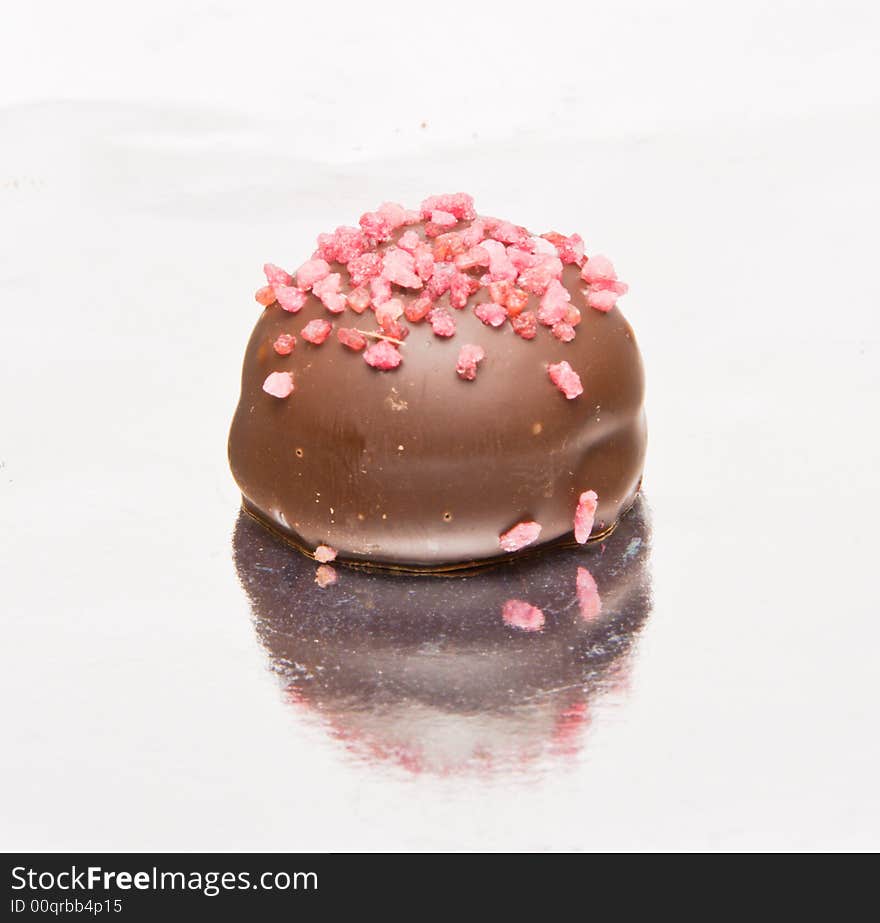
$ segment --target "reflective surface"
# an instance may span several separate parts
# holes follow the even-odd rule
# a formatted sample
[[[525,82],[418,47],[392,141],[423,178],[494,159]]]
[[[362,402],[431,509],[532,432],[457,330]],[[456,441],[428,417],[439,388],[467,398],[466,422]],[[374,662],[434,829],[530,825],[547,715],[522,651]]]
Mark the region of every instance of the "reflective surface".
[[[4,848],[347,849],[877,848],[880,844],[876,557],[880,324],[875,225],[878,208],[876,111],[838,110],[780,119],[684,124],[660,132],[601,137],[517,135],[501,170],[495,148],[464,143],[415,154],[304,160],[289,154],[301,140],[295,126],[201,108],[61,103],[6,110],[0,128],[0,519],[3,744],[0,843]],[[650,543],[637,514],[627,526],[643,542],[629,561],[623,532],[597,558],[593,550],[459,584],[387,583],[343,571],[338,586],[321,592],[309,580],[310,565],[285,553],[238,516],[239,498],[226,464],[225,447],[262,261],[296,262],[316,233],[388,198],[411,201],[441,188],[469,188],[487,212],[584,233],[590,245],[613,253],[632,288],[624,303],[645,355],[650,433],[645,486],[651,509]],[[547,622],[541,633],[510,629],[499,617],[507,596],[543,606]],[[594,573],[604,609],[597,622],[583,620],[575,584],[578,565]],[[521,181],[537,163],[551,167],[535,182]]]

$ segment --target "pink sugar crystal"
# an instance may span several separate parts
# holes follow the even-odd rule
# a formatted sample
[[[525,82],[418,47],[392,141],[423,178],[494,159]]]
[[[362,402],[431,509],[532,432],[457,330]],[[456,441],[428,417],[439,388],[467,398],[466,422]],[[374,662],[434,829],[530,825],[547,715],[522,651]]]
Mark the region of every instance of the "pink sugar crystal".
[[[522,271],[518,278],[518,285],[526,290],[542,296],[553,279],[558,279],[564,267],[558,257],[546,255],[539,255],[532,266]]]
[[[419,235],[413,230],[407,230],[399,239],[397,242],[398,247],[408,252],[413,253],[417,247],[423,243]]]
[[[552,326],[552,333],[555,338],[562,342],[570,342],[576,338],[576,332],[573,326],[565,322],[558,322]]]
[[[558,279],[551,278],[541,299],[537,316],[540,323],[549,327],[565,320],[571,295]]]
[[[286,311],[293,313],[297,313],[304,305],[307,299],[306,293],[294,287],[279,284],[274,286],[274,292],[280,306]]]
[[[315,345],[323,344],[329,336],[332,330],[332,324],[325,320],[321,319],[315,319],[306,324],[301,331],[301,335],[303,339]]]
[[[489,256],[488,266],[490,279],[494,281],[514,280],[517,275],[517,269],[511,260],[504,245],[495,240],[486,240],[481,244],[482,248],[488,252]]]
[[[287,334],[280,334],[273,343],[273,349],[278,355],[285,356],[289,355],[295,347],[296,341],[295,335]]]
[[[435,308],[426,316],[429,322],[435,335],[442,337],[450,337],[454,335],[456,330],[456,323],[454,317],[447,311],[441,308]]]
[[[525,311],[516,316],[511,317],[511,325],[517,335],[526,340],[531,340],[535,338],[537,331],[537,318],[533,312],[529,311]]]
[[[437,236],[432,248],[435,261],[441,262],[451,260],[456,256],[465,252],[468,248],[461,235],[454,232],[450,232]]]
[[[461,271],[467,271],[482,266],[488,266],[490,259],[489,252],[483,247],[479,245],[470,248],[464,253],[455,257],[455,266]]]
[[[434,263],[434,270],[427,288],[436,299],[450,289],[452,281],[458,273],[453,263],[445,262]]]
[[[572,368],[568,362],[563,360],[562,362],[548,365],[548,373],[550,378],[554,384],[565,396],[569,400],[576,398],[583,393],[583,387],[579,376]]]
[[[573,264],[580,265],[584,259],[584,240],[577,234],[573,234],[569,237],[555,232],[549,232],[540,236],[551,242],[555,247],[562,262],[566,264]]]
[[[509,315],[514,316],[518,315],[524,310],[528,303],[529,297],[528,293],[518,288],[514,288],[507,297],[506,305],[508,310]]]
[[[384,253],[382,277],[390,282],[406,288],[421,289],[423,284],[422,279],[416,274],[413,255],[399,248],[391,248]]]
[[[413,252],[414,265],[416,273],[424,282],[428,281],[433,275],[435,263],[432,249],[426,244],[420,244]]]
[[[271,285],[267,285],[257,290],[255,294],[255,300],[260,304],[267,307],[274,303],[277,298]]]
[[[480,219],[476,219],[471,225],[460,232],[461,240],[465,247],[469,249],[482,243],[486,236],[484,222]]]
[[[347,298],[348,307],[358,314],[362,314],[371,305],[371,293],[368,285],[362,284],[348,293]]]
[[[464,344],[461,348],[458,357],[456,367],[457,374],[464,380],[471,381],[475,380],[477,371],[477,366],[485,357],[485,352],[483,348],[478,345],[472,344]]]
[[[393,319],[387,319],[381,326],[382,332],[389,337],[395,340],[402,341],[409,335],[409,328],[398,321]]]
[[[503,306],[493,302],[476,305],[474,309],[474,314],[485,324],[496,328],[501,326],[507,319],[507,311]]]
[[[263,269],[268,283],[271,287],[276,284],[285,285],[291,285],[293,281],[291,275],[283,269],[272,263],[265,263]]]
[[[358,286],[381,273],[382,267],[382,258],[380,254],[370,251],[354,257],[350,260],[347,267],[349,274],[352,286]]]
[[[589,284],[605,281],[612,281],[618,279],[612,263],[608,258],[601,254],[597,254],[587,259],[581,271],[581,278]]]
[[[536,541],[542,529],[541,525],[533,521],[525,521],[517,524],[506,532],[499,536],[499,545],[505,552],[515,552],[531,544]]]
[[[593,308],[602,312],[607,312],[614,308],[616,304],[618,296],[615,292],[608,290],[591,290],[587,291],[586,300],[588,305]]]
[[[322,589],[335,584],[338,582],[338,575],[336,570],[328,564],[320,564],[316,569],[315,582]]]
[[[430,220],[432,213],[436,210],[447,212],[459,220],[468,221],[475,218],[476,214],[472,197],[464,193],[457,193],[432,196],[424,200],[421,205],[421,215],[423,219]]]
[[[346,307],[347,301],[346,296],[340,292],[341,277],[339,273],[333,273],[314,283],[312,290],[313,294],[320,299],[326,308],[333,313],[342,313]]]
[[[336,559],[338,551],[330,546],[322,544],[316,547],[314,555],[315,559],[316,560],[321,563],[329,563]]]
[[[400,365],[402,361],[402,357],[396,346],[386,340],[379,340],[364,351],[363,356],[368,365],[383,371],[393,369]]]
[[[579,325],[582,319],[580,310],[573,305],[569,304],[565,319],[565,322],[572,327],[575,327]]]
[[[584,544],[588,540],[593,527],[598,499],[596,492],[591,489],[580,494],[574,517],[574,532],[577,543]]]
[[[330,273],[330,265],[323,259],[318,258],[308,260],[300,266],[296,273],[296,284],[299,289],[305,291],[312,287],[315,283],[327,277]]]
[[[403,302],[397,298],[392,298],[376,307],[374,312],[377,320],[380,325],[399,318],[403,313],[404,309]]]
[[[346,347],[354,351],[361,351],[367,346],[367,340],[365,336],[356,329],[342,327],[337,330],[337,339]]]
[[[377,209],[377,213],[384,219],[393,230],[405,225],[415,223],[419,220],[420,216],[418,212],[410,211],[406,209],[398,203],[389,202],[385,202]]]
[[[390,239],[393,229],[390,224],[382,215],[377,212],[368,212],[360,217],[359,223],[364,232],[372,241],[381,242]]]
[[[494,229],[491,234],[492,238],[503,243],[518,246],[526,246],[529,240],[529,235],[526,229],[515,225],[508,221],[501,221]]]
[[[579,566],[577,570],[576,585],[576,591],[581,617],[586,621],[592,621],[600,615],[602,610],[602,603],[595,580],[587,568]]]
[[[432,223],[442,228],[448,228],[453,226],[459,222],[455,215],[448,212],[437,209],[432,211],[430,219]]]
[[[287,398],[294,390],[294,385],[292,373],[287,372],[273,372],[268,375],[263,384],[262,389],[268,394],[274,397],[281,399]]]
[[[612,280],[600,280],[592,283],[588,286],[590,291],[599,291],[604,290],[613,292],[618,295],[622,295],[626,294],[629,288],[627,284],[618,280]]]
[[[449,297],[450,303],[454,308],[461,309],[465,307],[471,294],[475,293],[480,287],[480,282],[476,279],[471,277],[464,273],[456,272],[450,283],[449,289],[450,293]]]
[[[518,272],[521,273],[531,268],[539,262],[540,258],[532,253],[521,248],[513,247],[508,247],[506,250],[507,257]]]
[[[423,320],[434,307],[434,300],[430,292],[425,292],[406,304],[404,310],[404,315],[409,322],[413,323],[417,323]]]
[[[541,609],[522,600],[516,599],[509,599],[504,604],[502,611],[502,620],[510,627],[529,632],[542,630],[545,624],[545,616]]]
[[[489,294],[492,301],[498,304],[506,306],[506,303],[513,289],[512,281],[507,280],[489,281],[488,286]]]
[[[371,303],[375,307],[377,307],[391,298],[392,292],[390,281],[383,276],[379,276],[370,280]]]
[[[371,249],[373,244],[366,234],[360,228],[344,227],[339,227],[331,234],[320,234],[318,238],[318,245],[316,256],[330,262],[338,262],[346,264],[355,257]]]

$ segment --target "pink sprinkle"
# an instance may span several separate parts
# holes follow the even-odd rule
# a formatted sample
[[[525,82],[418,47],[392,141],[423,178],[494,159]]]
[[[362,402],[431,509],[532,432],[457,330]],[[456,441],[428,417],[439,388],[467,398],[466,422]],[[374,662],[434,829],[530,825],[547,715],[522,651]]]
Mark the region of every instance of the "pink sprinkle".
[[[336,229],[333,234],[319,234],[316,256],[330,262],[335,261],[346,265],[355,257],[371,249],[373,244],[370,239],[361,229],[343,226]]]
[[[508,280],[490,281],[488,285],[489,294],[492,301],[498,304],[506,306],[507,300],[513,289],[512,283]]]
[[[600,254],[597,254],[587,259],[581,271],[581,278],[585,281],[590,284],[603,281],[612,281],[618,279],[612,263],[608,258]]]
[[[541,609],[521,600],[511,599],[504,603],[502,611],[502,620],[510,627],[525,631],[541,631],[545,624],[545,616]]]
[[[540,261],[540,257],[536,256],[530,252],[520,248],[512,247],[508,247],[506,251],[508,258],[519,273],[523,272],[533,267]]]
[[[459,220],[466,221],[473,220],[476,216],[472,197],[464,193],[457,193],[432,196],[423,201],[421,205],[421,217],[428,221],[435,210],[445,211],[453,215]]]
[[[477,305],[474,309],[475,315],[481,320],[483,324],[497,328],[501,326],[507,319],[507,311],[503,306],[493,302],[489,302]]]
[[[367,252],[354,257],[350,260],[347,266],[352,286],[358,286],[381,273],[382,267],[382,258],[380,254],[373,252]]]
[[[463,380],[472,381],[476,379],[477,366],[485,357],[485,352],[483,348],[478,345],[470,344],[466,344],[461,347],[457,361],[456,372]]]
[[[460,232],[461,240],[465,247],[469,249],[482,243],[486,238],[484,224],[481,219],[477,219],[467,228]]]
[[[549,282],[540,303],[540,307],[537,316],[540,323],[547,326],[552,326],[566,319],[570,294],[558,279],[552,278]]]
[[[560,322],[553,325],[552,329],[552,333],[555,338],[562,342],[571,342],[576,336],[576,332],[573,326],[565,322]]]
[[[394,369],[402,363],[402,357],[395,345],[385,340],[379,340],[365,350],[363,354],[364,358],[368,365],[383,371]]]
[[[540,236],[545,239],[553,243],[563,263],[580,265],[584,259],[584,240],[577,234],[573,234],[569,237],[555,232],[550,232]]]
[[[445,211],[439,210],[432,210],[430,221],[441,228],[448,228],[453,226],[459,222],[455,215]]]
[[[274,287],[274,291],[279,304],[286,311],[292,313],[296,313],[301,310],[305,303],[307,298],[306,293],[296,288],[279,284]]]
[[[399,248],[391,248],[384,253],[382,277],[390,282],[407,288],[420,289],[423,284],[422,279],[416,274],[413,255]]]
[[[274,350],[278,355],[285,356],[289,355],[295,347],[296,341],[295,335],[287,334],[280,334],[274,342],[273,345]]]
[[[455,259],[455,264],[458,269],[462,271],[470,270],[480,266],[489,266],[490,255],[486,248],[478,245],[471,248],[463,254],[458,255]]]
[[[315,583],[322,589],[337,583],[338,577],[336,570],[328,564],[321,564],[316,568]]]
[[[399,248],[405,250],[410,253],[412,253],[423,243],[420,237],[414,230],[407,230],[398,240],[397,245]]]
[[[507,250],[504,245],[495,240],[485,240],[480,247],[488,252],[489,258],[488,264],[490,279],[494,281],[514,280],[517,275],[517,268],[511,260]]]
[[[316,547],[314,556],[317,561],[321,563],[329,563],[336,559],[338,551],[330,546],[322,544]]]
[[[315,345],[323,344],[329,336],[332,330],[332,324],[325,320],[321,319],[316,319],[309,322],[301,331],[301,335],[303,339]]]
[[[404,306],[400,299],[396,298],[392,298],[376,307],[374,312],[378,323],[382,326],[400,317],[404,311]]]
[[[382,215],[377,212],[370,212],[361,216],[359,223],[364,232],[371,240],[379,242],[390,239],[393,230],[390,224]]]
[[[346,347],[354,351],[361,351],[366,347],[367,343],[366,337],[358,331],[351,328],[340,327],[337,331],[337,339]]]
[[[277,398],[282,399],[287,398],[294,390],[294,384],[292,374],[288,372],[273,372],[268,375],[263,384],[263,391]]]
[[[531,340],[535,338],[537,331],[537,319],[534,313],[530,311],[525,311],[511,318],[511,325],[517,335],[526,340]]]
[[[273,288],[269,284],[257,290],[255,294],[255,300],[266,308],[275,302],[276,298]]]
[[[390,202],[384,202],[377,210],[378,214],[384,219],[393,230],[405,225],[415,223],[419,220],[420,216],[418,212],[407,211],[401,204]]]
[[[495,228],[491,235],[494,239],[503,243],[518,246],[526,246],[529,240],[529,235],[526,229],[515,225],[508,221],[501,221]]]
[[[433,308],[427,316],[429,322],[435,335],[441,337],[450,337],[454,335],[456,330],[456,323],[454,317],[447,311],[441,308]]]
[[[340,287],[341,277],[339,273],[333,273],[315,283],[312,288],[313,294],[320,299],[326,308],[333,313],[342,313],[345,309],[347,302],[346,296],[339,291]]]
[[[468,248],[464,240],[462,235],[454,232],[440,234],[434,242],[433,248],[433,254],[436,261],[441,262],[451,260],[456,256],[465,252]]]
[[[409,328],[398,321],[393,319],[387,319],[381,326],[382,333],[395,340],[404,341],[409,334]]]
[[[541,255],[535,264],[521,273],[518,279],[518,283],[522,288],[535,294],[543,295],[552,280],[557,279],[561,275],[563,268],[560,258],[546,255]]]
[[[435,298],[438,298],[450,289],[452,281],[457,275],[457,271],[454,264],[446,262],[435,263],[433,274],[427,288]]]
[[[316,281],[317,282],[327,277],[330,273],[330,265],[323,259],[310,259],[300,266],[296,273],[296,284],[299,289],[305,291],[312,287]]]
[[[474,293],[480,288],[480,284],[478,280],[464,273],[457,272],[452,278],[449,288],[450,290],[450,304],[457,309],[463,309],[467,304],[470,295]]]
[[[575,538],[578,543],[583,544],[587,542],[593,527],[598,499],[596,492],[591,489],[580,494],[574,517],[574,530]]]
[[[556,386],[565,396],[569,400],[576,398],[583,393],[583,387],[579,376],[572,368],[568,362],[563,360],[562,362],[548,365],[548,373],[550,378]]]
[[[515,552],[531,544],[536,541],[542,529],[541,525],[533,521],[526,521],[517,524],[506,532],[499,536],[499,545],[505,552]]]
[[[524,310],[528,303],[529,297],[528,293],[518,288],[514,288],[507,298],[506,306],[510,315],[515,316]]]
[[[576,590],[581,617],[586,621],[592,621],[600,615],[602,610],[602,603],[595,580],[589,570],[583,567],[577,567]]]
[[[417,323],[423,320],[434,307],[434,301],[430,292],[425,292],[405,305],[404,312],[406,319],[412,323]]]
[[[270,286],[278,285],[291,285],[293,281],[291,275],[281,268],[271,263],[266,263],[263,268],[267,281]]]
[[[435,265],[433,251],[427,244],[420,244],[413,253],[414,265],[416,273],[422,280],[426,282],[432,277]]]
[[[565,322],[572,327],[575,327],[579,325],[581,321],[581,312],[573,305],[569,304],[565,319]]]
[[[392,293],[391,284],[386,278],[379,276],[370,280],[371,301],[373,306],[377,307],[391,298]]]
[[[362,284],[347,294],[347,302],[349,307],[358,314],[362,314],[371,305],[371,295],[369,286]]]
[[[591,307],[602,312],[607,312],[614,308],[616,304],[618,296],[615,292],[608,290],[588,290],[586,297],[587,304]]]
[[[594,291],[606,290],[611,291],[618,295],[622,295],[626,294],[629,288],[627,284],[618,280],[601,280],[591,284],[588,289]]]

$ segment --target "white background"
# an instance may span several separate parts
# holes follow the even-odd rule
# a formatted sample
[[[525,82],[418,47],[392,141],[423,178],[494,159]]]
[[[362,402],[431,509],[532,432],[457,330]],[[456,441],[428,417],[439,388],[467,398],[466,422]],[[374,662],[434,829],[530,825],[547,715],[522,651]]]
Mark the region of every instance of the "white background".
[[[141,4],[33,2],[5,9],[0,40],[0,540],[4,752],[0,844],[4,849],[640,849],[876,849],[880,844],[877,641],[878,382],[877,164],[880,160],[880,8],[872,2],[479,4],[439,3],[324,4],[195,2]],[[610,254],[632,289],[622,306],[638,333],[647,368],[651,440],[645,488],[654,512],[654,609],[633,664],[630,693],[601,708],[575,761],[511,778],[415,776],[350,757],[334,738],[284,704],[256,641],[228,550],[238,497],[225,463],[225,435],[236,400],[240,357],[256,311],[251,299],[265,259],[296,266],[316,235],[390,198],[414,205],[431,192],[470,190],[480,209],[541,229],[580,230],[590,248]]]

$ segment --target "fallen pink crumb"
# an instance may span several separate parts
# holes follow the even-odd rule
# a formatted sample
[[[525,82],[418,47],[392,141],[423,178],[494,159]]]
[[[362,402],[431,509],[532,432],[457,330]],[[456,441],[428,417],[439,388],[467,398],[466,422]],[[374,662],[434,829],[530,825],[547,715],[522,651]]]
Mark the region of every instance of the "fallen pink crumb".
[[[543,529],[539,523],[532,521],[525,521],[517,524],[507,531],[499,536],[499,545],[505,552],[515,552],[535,542]]]
[[[578,543],[583,544],[587,542],[592,530],[598,503],[598,497],[595,491],[589,490],[580,494],[574,517],[574,530],[575,538]]]
[[[545,626],[545,616],[541,609],[522,600],[510,599],[504,603],[502,611],[502,620],[510,627],[525,631],[539,631]]]
[[[363,354],[365,362],[372,367],[384,371],[394,369],[400,365],[402,361],[402,357],[396,346],[386,340],[380,340],[366,349]]]
[[[274,397],[281,399],[287,398],[294,390],[294,384],[292,374],[288,372],[273,372],[268,375],[263,384],[263,391]]]
[[[337,339],[346,347],[354,351],[360,351],[366,348],[367,342],[366,337],[361,333],[355,329],[342,327],[337,330]]]
[[[460,350],[456,366],[456,373],[464,380],[471,381],[475,380],[477,371],[477,366],[485,357],[485,351],[481,346],[473,344],[464,344]]]
[[[330,546],[322,544],[316,547],[314,555],[316,560],[322,563],[328,563],[336,559],[338,551]]]
[[[296,339],[294,335],[290,334],[280,334],[273,344],[273,348],[278,355],[285,356],[290,355],[296,344]]]

